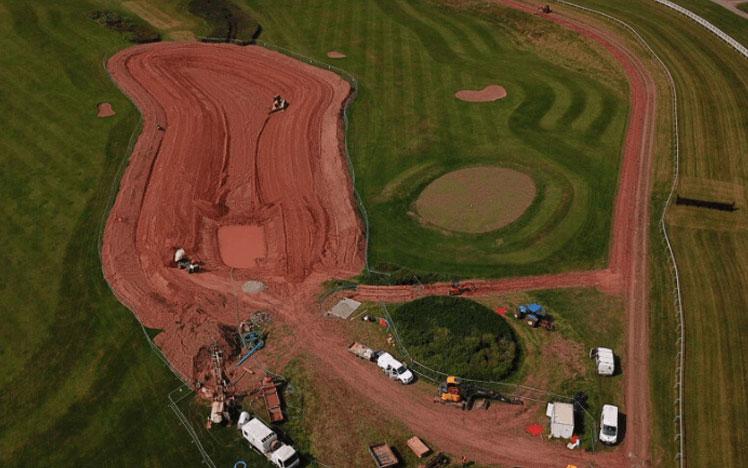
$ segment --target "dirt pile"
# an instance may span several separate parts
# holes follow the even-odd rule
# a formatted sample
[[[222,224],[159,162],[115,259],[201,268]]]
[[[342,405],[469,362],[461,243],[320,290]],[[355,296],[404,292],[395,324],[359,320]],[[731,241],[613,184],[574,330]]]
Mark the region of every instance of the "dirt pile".
[[[352,188],[339,143],[342,137],[339,115],[351,87],[336,75],[261,48],[191,43],[165,43],[128,48],[107,62],[112,77],[137,105],[143,115],[143,131],[138,140],[105,229],[102,253],[105,275],[119,299],[131,309],[145,326],[164,330],[155,340],[175,367],[189,380],[203,364],[192,363],[202,348],[222,339],[220,327],[226,324],[236,326],[237,316],[254,308],[275,304],[298,291],[317,290],[323,278],[347,277],[359,272],[363,265],[363,236],[352,200]],[[173,265],[174,252],[180,246],[204,268],[202,273],[191,275]],[[270,113],[274,95],[281,95],[292,104],[285,111]],[[251,298],[240,289],[249,279],[262,281],[266,288],[253,288]],[[230,298],[240,294],[244,302],[239,304]]]
[[[106,102],[102,102],[97,105],[97,117],[104,118],[112,116],[116,114],[112,107],[111,103]]]
[[[507,96],[507,92],[502,86],[496,85],[489,85],[481,90],[461,90],[456,92],[455,95],[458,99],[468,102],[490,102],[502,99]]]
[[[339,59],[345,58],[348,56],[340,51],[332,50],[326,53],[328,58]]]

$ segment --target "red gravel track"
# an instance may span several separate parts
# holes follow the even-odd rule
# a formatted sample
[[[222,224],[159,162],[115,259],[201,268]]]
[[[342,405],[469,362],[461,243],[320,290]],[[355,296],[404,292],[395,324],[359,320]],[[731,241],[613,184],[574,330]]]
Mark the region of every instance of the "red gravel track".
[[[136,103],[144,116],[143,127],[106,228],[102,256],[106,278],[117,295],[147,327],[165,329],[155,340],[181,374],[193,379],[193,358],[200,348],[218,338],[219,324],[236,325],[239,315],[258,307],[269,308],[294,330],[295,351],[314,355],[326,377],[338,379],[354,390],[352,398],[366,397],[389,417],[397,419],[442,449],[480,462],[527,466],[599,465],[618,466],[626,464],[622,450],[596,454],[574,451],[528,436],[523,430],[534,416],[525,407],[497,406],[489,413],[457,411],[432,404],[421,392],[389,382],[367,364],[349,357],[336,321],[319,319],[315,297],[325,279],[355,275],[363,266],[363,235],[355,213],[351,183],[341,151],[340,111],[350,87],[337,76],[261,48],[195,44],[155,44],[126,49],[111,59],[108,65],[113,78]],[[621,64],[631,82],[631,109],[614,220],[609,269],[491,281],[477,280],[468,283],[476,289],[466,295],[495,294],[510,291],[567,287],[597,287],[605,291],[626,294],[627,321],[626,412],[628,416],[626,454],[631,462],[649,460],[648,427],[646,246],[654,89],[642,66],[616,41],[594,29],[555,14],[547,17],[603,45]],[[223,264],[218,250],[217,229],[226,225],[263,225],[268,252],[256,268],[233,270]],[[428,294],[447,294],[450,285],[440,284],[420,288],[361,286],[357,297],[368,300],[401,301]],[[169,262],[177,245],[204,262],[207,272],[191,276],[172,267]],[[239,293],[242,281],[259,278],[269,286],[263,293],[250,296]],[[287,111],[267,115],[273,94],[281,94],[292,103]],[[514,7],[533,12],[527,5],[505,2]]]

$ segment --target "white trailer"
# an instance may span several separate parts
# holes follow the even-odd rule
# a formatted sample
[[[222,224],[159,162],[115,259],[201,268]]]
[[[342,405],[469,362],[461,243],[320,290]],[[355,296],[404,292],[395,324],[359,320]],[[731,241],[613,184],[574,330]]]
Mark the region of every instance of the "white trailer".
[[[550,437],[561,438],[567,439],[571,438],[574,432],[574,406],[570,403],[556,402],[548,403],[546,414],[550,419]]]
[[[601,347],[590,349],[590,358],[594,358],[595,362],[598,375],[601,375],[609,376],[614,374],[615,370],[615,358],[612,349]]]
[[[299,466],[300,460],[296,451],[290,446],[285,444],[279,440],[277,434],[270,428],[257,418],[253,418],[246,412],[241,412],[238,424],[243,437],[248,441],[253,448],[265,456],[271,463],[280,468],[293,468]]]

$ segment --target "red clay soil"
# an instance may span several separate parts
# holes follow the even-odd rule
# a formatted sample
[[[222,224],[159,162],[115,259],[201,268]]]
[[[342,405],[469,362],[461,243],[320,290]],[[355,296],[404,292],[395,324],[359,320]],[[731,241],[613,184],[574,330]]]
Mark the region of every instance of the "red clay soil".
[[[262,48],[192,43],[163,43],[129,48],[109,59],[108,68],[113,78],[139,107],[145,121],[105,229],[102,256],[105,276],[121,301],[129,307],[146,327],[164,330],[155,340],[178,371],[188,379],[198,379],[194,357],[214,340],[221,341],[220,325],[234,327],[255,308],[266,307],[299,290],[318,291],[323,278],[350,277],[363,268],[363,235],[353,202],[351,181],[339,146],[342,136],[340,112],[351,91],[348,83],[336,75]],[[221,258],[218,231],[222,226],[261,226],[265,233],[266,253],[254,268],[234,269]],[[268,287],[241,310],[226,302],[226,294],[239,290],[240,282],[259,277]],[[204,273],[190,275],[171,264],[178,246],[203,265]],[[291,104],[285,111],[270,113],[273,95],[280,94]]]
[[[243,225],[234,225],[232,226],[221,226],[217,232],[220,256],[224,263],[230,267],[239,268],[251,268],[257,266],[256,260],[266,257],[266,243],[264,230],[261,226]]]
[[[111,103],[106,102],[102,102],[97,105],[97,117],[104,118],[112,116],[116,114],[112,107]]]
[[[503,98],[507,96],[507,92],[502,86],[496,85],[489,85],[481,90],[461,90],[456,92],[455,95],[458,99],[468,102],[492,102]]]
[[[186,379],[202,379],[202,368],[195,358],[214,340],[224,345],[220,326],[233,327],[253,309],[266,308],[293,330],[296,347],[287,352],[312,354],[329,379],[338,379],[352,389],[351,395],[364,399],[443,450],[483,463],[529,466],[620,466],[649,461],[647,356],[646,258],[654,89],[643,67],[617,41],[587,26],[554,14],[547,17],[601,44],[618,59],[630,80],[632,101],[615,212],[609,269],[469,283],[468,296],[523,290],[568,287],[593,287],[625,295],[628,320],[626,390],[627,435],[624,450],[591,454],[530,436],[524,429],[537,418],[531,407],[496,405],[488,412],[464,412],[434,404],[419,391],[387,380],[368,363],[352,358],[346,350],[347,339],[334,319],[322,319],[315,303],[324,280],[352,276],[363,268],[364,239],[354,206],[351,182],[341,150],[341,108],[350,91],[348,84],[333,74],[261,48],[221,45],[160,43],[134,47],[118,53],[108,64],[112,77],[140,108],[145,122],[106,227],[102,255],[105,275],[119,299],[148,327],[164,329],[155,340],[175,367]],[[222,261],[216,233],[221,226],[263,226],[267,242],[267,254],[252,268],[232,269]],[[450,284],[415,287],[359,287],[357,298],[398,302],[428,294],[448,294]],[[170,264],[176,247],[181,247],[204,264],[206,272],[190,275]],[[249,278],[260,279],[269,287],[255,295],[241,294],[241,284]],[[274,94],[280,94],[292,103],[286,111],[267,114]],[[511,2],[510,6],[533,12],[535,7]],[[330,395],[343,403],[345,396]]]
[[[338,51],[333,50],[326,53],[327,57],[335,59],[340,59],[345,58],[348,56],[347,55],[343,53]]]

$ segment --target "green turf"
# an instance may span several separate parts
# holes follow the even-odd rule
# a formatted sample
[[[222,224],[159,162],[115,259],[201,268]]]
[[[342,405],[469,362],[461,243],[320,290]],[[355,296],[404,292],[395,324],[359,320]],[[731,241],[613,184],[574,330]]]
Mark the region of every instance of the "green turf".
[[[108,79],[102,64],[105,58],[129,44],[118,34],[88,19],[87,13],[102,6],[77,0],[65,2],[4,1],[0,6],[0,109],[2,120],[0,136],[0,196],[3,221],[0,230],[3,246],[0,257],[3,267],[0,294],[3,317],[0,342],[0,466],[185,466],[199,464],[199,455],[167,407],[166,393],[179,384],[147,346],[142,330],[130,312],[117,303],[103,279],[98,251],[99,235],[122,160],[128,155],[128,144],[139,123],[136,111]],[[96,103],[102,100],[110,101],[118,115],[109,119],[96,119]]]
[[[504,380],[520,363],[520,354],[516,337],[505,320],[489,309],[473,301],[451,297],[427,297],[399,306],[391,312],[400,339],[413,358],[429,367],[441,370],[447,373],[480,380]]]
[[[518,24],[536,39],[546,37],[584,53],[590,49],[574,36],[529,15],[509,13],[504,9],[493,10],[485,18],[425,2],[361,1],[270,1],[248,2],[253,14],[263,26],[262,39],[343,68],[358,78],[359,94],[351,110],[348,142],[356,177],[356,185],[365,205],[370,228],[369,261],[374,270],[386,265],[456,276],[503,276],[602,266],[606,263],[611,211],[627,108],[624,83],[616,70],[601,72],[598,80],[576,69],[584,67],[566,59],[566,67],[534,52],[523,35],[512,33]],[[478,164],[496,164],[520,169],[535,177],[540,193],[531,213],[509,226],[487,234],[448,234],[422,225],[410,212],[419,192],[431,181],[450,170]],[[495,82],[508,88],[508,98],[489,104],[472,104],[456,100],[452,94],[463,88],[477,89]],[[325,58],[329,50],[342,50],[348,57],[342,61]]]
[[[748,281],[748,232],[744,229],[746,218],[742,210],[729,214],[712,214],[701,209],[676,207],[671,210],[678,215],[678,223],[670,226],[671,235],[680,267],[686,317],[685,421],[686,460],[689,466],[714,466],[737,467],[745,465],[740,447],[748,446],[748,433],[743,422],[748,415],[748,399],[742,390],[748,385],[748,358],[745,353],[748,322],[745,313],[748,297],[744,284]],[[748,153],[748,73],[748,62],[706,30],[679,14],[649,1],[622,2],[584,1],[630,22],[637,27],[667,64],[674,76],[679,96],[681,151],[681,176],[700,178],[745,186],[748,181],[748,167],[744,156]],[[675,459],[674,422],[674,384],[676,340],[673,306],[672,278],[669,274],[660,232],[653,230],[651,341],[652,392],[654,416],[655,465],[672,467]],[[745,41],[745,26],[730,29],[731,22],[743,26],[744,20],[710,1],[677,1],[703,15],[726,31]],[[654,209],[660,210],[667,184],[656,184]],[[661,181],[670,168],[660,160],[655,176]],[[658,212],[653,214],[655,222],[659,220]],[[705,223],[706,216],[716,221]]]

